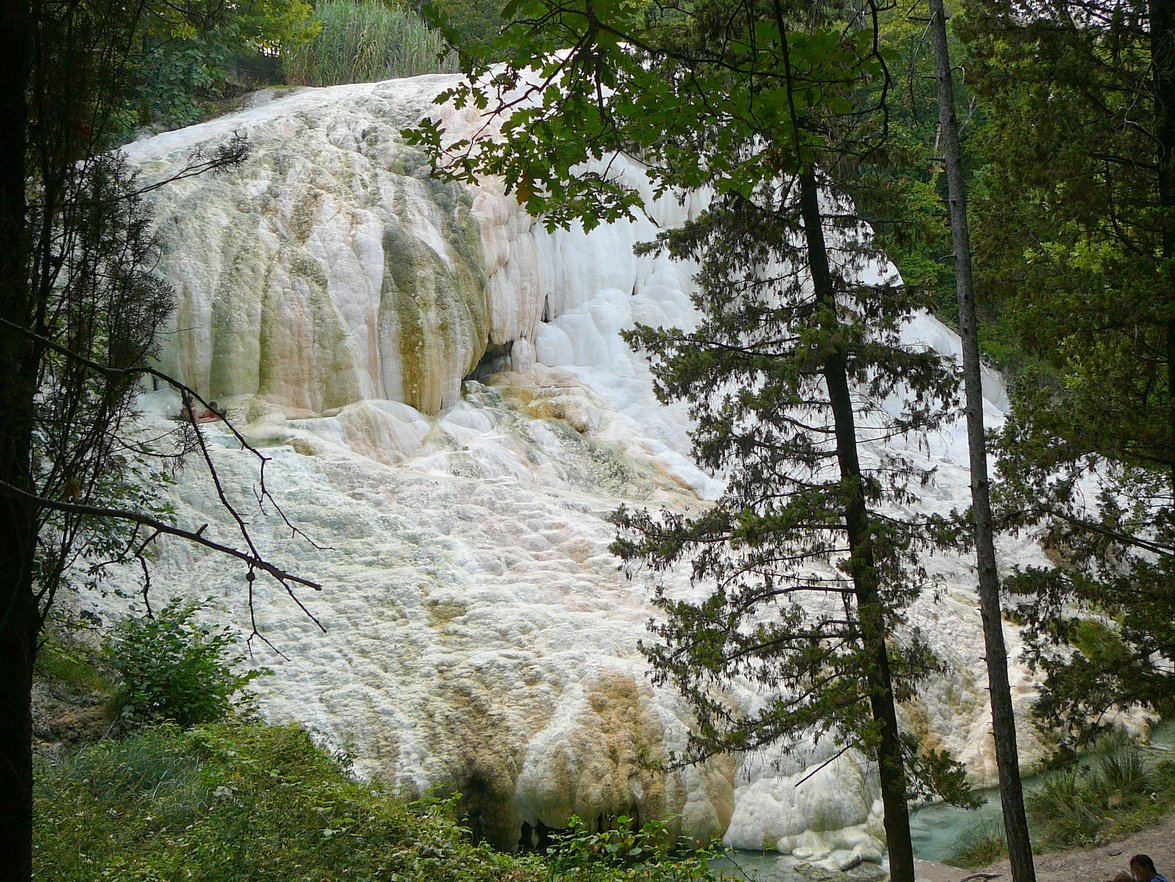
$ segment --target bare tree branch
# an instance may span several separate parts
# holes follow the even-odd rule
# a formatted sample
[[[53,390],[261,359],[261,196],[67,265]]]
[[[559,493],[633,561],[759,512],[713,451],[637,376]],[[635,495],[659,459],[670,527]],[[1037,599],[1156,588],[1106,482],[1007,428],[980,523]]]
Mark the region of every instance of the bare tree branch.
[[[21,489],[7,482],[0,481],[0,494],[18,497],[39,506],[78,515],[126,521],[150,528],[156,533],[175,536],[245,562],[252,568],[263,570],[284,586],[287,591],[292,591],[290,583],[320,591],[323,586],[319,583],[299,576],[271,563],[257,554],[244,551],[208,538],[204,534],[207,524],[194,531],[168,524],[153,517],[135,511],[50,499]],[[321,627],[314,615],[306,613]]]

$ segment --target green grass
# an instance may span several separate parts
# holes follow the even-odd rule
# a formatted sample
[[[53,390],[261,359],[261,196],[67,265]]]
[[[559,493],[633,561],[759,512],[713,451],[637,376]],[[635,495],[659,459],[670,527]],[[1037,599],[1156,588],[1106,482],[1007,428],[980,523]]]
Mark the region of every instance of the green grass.
[[[1024,793],[1034,851],[1043,852],[1101,845],[1154,824],[1175,809],[1175,763],[1165,761],[1148,769],[1137,746],[1121,738],[1111,738],[1076,763],[1042,775],[1039,786]],[[945,862],[962,867],[980,866],[998,859],[1006,852],[1001,828],[982,825],[959,836],[953,853]]]
[[[1047,774],[1040,789],[1026,795],[1026,805],[1037,832],[1037,840],[1043,850],[1099,845],[1154,823],[1175,808],[1175,795],[1172,791],[1175,769],[1170,763],[1163,763],[1150,770],[1146,770],[1141,751],[1134,745],[1119,738],[1106,741],[1093,753],[1071,767]]]
[[[97,645],[83,640],[76,632],[77,628],[63,625],[47,632],[36,656],[36,677],[40,679],[53,682],[56,686],[81,692],[101,694],[113,698],[119,688]]]
[[[473,843],[450,815],[456,800],[407,803],[382,784],[353,780],[337,760],[317,746],[303,729],[236,720],[181,730],[173,726],[150,727],[122,740],[107,740],[67,753],[59,762],[38,762],[34,848],[35,878],[55,882],[179,882],[333,882],[337,880],[436,880],[440,882],[619,882],[623,880],[698,882],[706,878],[705,853],[680,855],[661,843],[657,828],[633,833],[572,831],[560,856],[507,855]]]
[[[947,859],[947,863],[961,867],[978,867],[993,863],[1007,856],[1007,848],[1003,823],[998,820],[982,822],[965,830],[955,839],[951,856]]]
[[[35,863],[37,878],[59,882],[90,880],[206,880],[210,882],[318,882],[348,879],[409,879],[498,880],[515,869],[526,872],[527,864],[466,842],[438,804],[409,807],[383,787],[351,780],[337,763],[298,728],[236,722],[180,730],[171,726],[151,729],[122,740],[101,742],[74,752],[56,764],[41,763],[37,769]]]
[[[320,86],[373,81],[430,73],[453,72],[457,69],[456,60],[450,57],[441,58],[446,45],[439,33],[431,29],[417,13],[407,6],[390,6],[379,0],[319,0],[315,6],[315,18],[321,28],[314,38],[287,51],[282,59],[287,82],[294,84]]]

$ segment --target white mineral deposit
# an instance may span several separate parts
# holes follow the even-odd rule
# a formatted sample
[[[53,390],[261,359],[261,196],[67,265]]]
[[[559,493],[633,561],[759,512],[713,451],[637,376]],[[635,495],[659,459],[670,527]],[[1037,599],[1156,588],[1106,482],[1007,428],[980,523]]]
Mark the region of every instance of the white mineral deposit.
[[[665,198],[636,222],[550,234],[492,181],[473,188],[438,181],[399,131],[433,112],[455,127],[477,125],[475,112],[433,107],[432,97],[451,80],[435,77],[273,94],[232,116],[138,142],[126,149],[146,180],[157,180],[236,131],[248,137],[253,152],[241,169],[171,183],[151,196],[165,250],[160,269],[179,297],[160,366],[226,407],[230,418],[267,457],[266,484],[310,544],[273,515],[256,512],[257,460],[218,423],[205,426],[220,475],[267,554],[325,587],[299,596],[326,629],[322,634],[277,585],[257,581],[257,625],[280,655],[254,640],[255,660],[274,672],[254,684],[268,719],[298,721],[353,758],[357,773],[393,780],[409,792],[461,789],[485,836],[511,846],[527,828],[565,826],[571,815],[665,817],[700,841],[717,835],[733,846],[774,849],[836,866],[883,860],[877,779],[868,761],[823,738],[790,755],[773,749],[672,772],[662,763],[683,747],[691,718],[678,695],[653,685],[637,642],[648,638],[652,575],[622,572],[608,548],[614,533],[607,516],[620,504],[681,509],[705,505],[721,491],[721,479],[692,465],[687,410],[655,401],[646,364],[617,335],[635,322],[689,327],[692,266],[633,254],[633,245],[700,209],[698,200]],[[943,554],[925,560],[941,589],[916,604],[911,621],[925,632],[947,668],[903,708],[903,724],[926,744],[951,749],[980,784],[995,777],[972,566],[965,558]],[[153,591],[212,599],[211,614],[249,631],[245,574],[238,564],[177,541],[159,540]],[[944,513],[969,504],[964,433],[958,422],[927,438],[898,438],[866,453],[910,456],[935,473],[914,513]],[[206,473],[193,461],[167,493],[178,520],[231,543],[235,536]],[[941,322],[922,314],[905,329],[908,343],[956,355],[959,341]],[[178,407],[178,395],[162,390],[143,396],[143,432],[158,433]],[[1043,562],[1032,536],[1003,540],[1003,561]],[[1022,668],[1014,667],[1011,688],[1023,722],[1033,693]],[[990,376],[986,419],[996,426],[1007,403],[997,377]],[[1043,749],[1025,724],[1020,755],[1031,764]],[[673,572],[665,577],[671,592],[704,591]],[[749,707],[760,697],[734,687],[728,700]],[[107,617],[119,613],[120,600],[95,601]],[[121,587],[134,592],[136,572],[127,570]],[[1013,658],[1020,642],[1006,629]]]

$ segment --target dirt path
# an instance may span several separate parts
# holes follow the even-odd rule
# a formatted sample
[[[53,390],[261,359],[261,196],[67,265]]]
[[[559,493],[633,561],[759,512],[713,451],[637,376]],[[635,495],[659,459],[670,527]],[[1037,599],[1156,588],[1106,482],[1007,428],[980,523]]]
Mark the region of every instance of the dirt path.
[[[1150,854],[1160,873],[1170,878],[1175,871],[1175,813],[1169,815],[1161,822],[1108,845],[1092,848],[1042,854],[1035,856],[1036,882],[1104,882],[1113,878],[1117,872],[1127,870],[1129,858],[1136,853]],[[997,874],[992,882],[1012,882],[1008,862],[1004,861],[981,869],[961,869],[928,861],[917,861],[916,871],[919,882],[959,882],[964,878],[978,873]]]

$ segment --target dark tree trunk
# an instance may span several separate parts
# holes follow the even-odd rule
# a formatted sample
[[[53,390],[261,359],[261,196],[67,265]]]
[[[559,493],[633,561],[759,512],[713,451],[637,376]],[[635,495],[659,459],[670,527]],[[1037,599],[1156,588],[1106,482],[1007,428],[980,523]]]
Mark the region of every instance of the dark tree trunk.
[[[1161,255],[1166,271],[1168,309],[1175,300],[1175,215],[1175,5],[1169,0],[1152,0],[1149,4],[1152,87],[1154,91],[1155,133],[1157,144],[1157,181]],[[1168,389],[1168,444],[1175,447],[1175,316],[1167,321],[1166,348]],[[1171,481],[1175,491],[1175,463],[1173,461]]]
[[[1035,882],[1035,873],[1021,786],[1014,713],[1010,692],[993,537],[983,411],[983,401],[965,191],[943,0],[929,0],[938,89],[940,128],[948,184],[950,220],[953,240],[963,368],[971,486],[973,527],[978,571],[978,593],[984,638],[995,749],[1004,824],[1014,882]]]
[[[914,868],[907,796],[907,781],[903,761],[886,644],[887,629],[876,568],[873,541],[863,491],[853,410],[847,373],[847,360],[843,347],[837,345],[825,356],[823,369],[834,425],[837,455],[844,497],[844,515],[850,553],[850,569],[858,611],[860,635],[867,659],[865,675],[872,718],[879,726],[880,736],[875,748],[882,794],[884,820],[890,863],[890,875],[892,882],[914,882]],[[835,292],[828,260],[818,200],[818,187],[813,167],[806,167],[800,177],[800,207],[816,301],[828,311],[830,324],[835,322]]]
[[[32,877],[32,832],[31,687],[39,620],[31,583],[36,536],[35,513],[31,505],[7,493],[0,484],[0,865],[4,878],[25,882]],[[9,0],[0,6],[0,317],[24,325],[30,317],[26,264],[26,131],[30,52],[30,5],[28,0]],[[30,457],[35,373],[28,336],[9,326],[0,325],[0,482],[26,491],[31,488]]]

